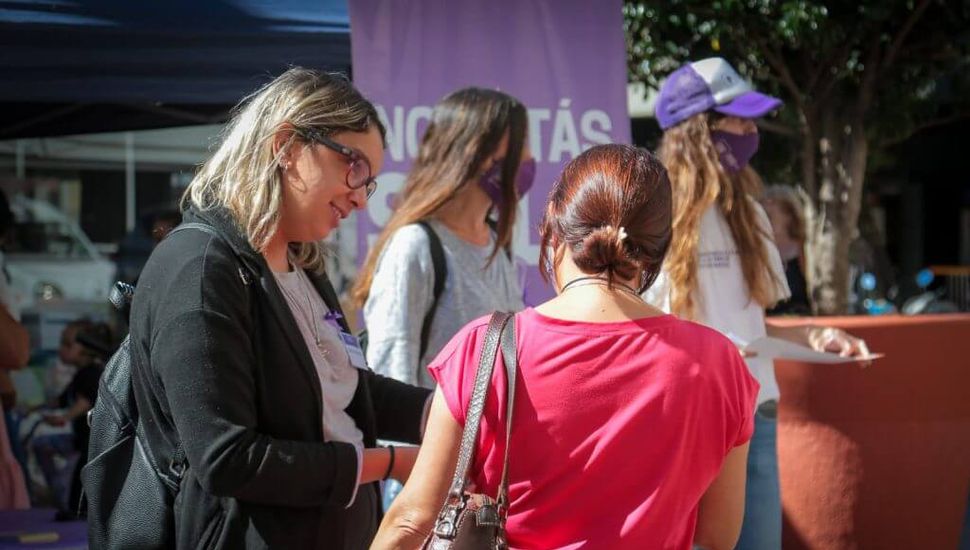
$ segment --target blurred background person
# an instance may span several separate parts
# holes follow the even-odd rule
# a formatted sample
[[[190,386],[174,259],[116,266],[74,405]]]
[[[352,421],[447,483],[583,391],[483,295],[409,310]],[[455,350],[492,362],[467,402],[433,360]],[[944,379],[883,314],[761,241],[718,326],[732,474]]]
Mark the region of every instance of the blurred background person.
[[[72,429],[74,446],[78,456],[73,469],[67,503],[67,507],[59,512],[58,519],[73,519],[86,515],[85,504],[82,500],[81,470],[88,460],[89,439],[91,431],[88,423],[87,414],[97,402],[99,382],[106,362],[115,351],[116,345],[111,329],[106,323],[96,322],[79,331],[76,338],[85,348],[90,359],[85,365],[80,365],[70,383],[61,394],[58,404],[63,412],[45,418],[46,422],[54,426],[70,424]]]
[[[2,248],[13,225],[13,216],[5,193],[0,188],[0,395],[3,399],[3,414],[0,418],[0,509],[29,508],[29,500],[23,471],[18,460],[14,454],[11,436],[16,432],[8,433],[7,418],[16,401],[16,391],[7,371],[22,368],[27,365],[30,352],[29,337],[26,330],[19,322],[19,312],[14,308],[8,285],[7,273],[3,266]]]
[[[177,209],[165,207],[157,207],[150,209],[138,218],[138,222],[135,228],[125,234],[124,238],[119,242],[118,249],[114,256],[118,279],[130,283],[136,283],[139,275],[152,251],[167,234],[181,223],[181,214]]]
[[[150,235],[155,246],[171,232],[176,227],[181,223],[182,217],[179,211],[172,209],[166,209],[157,212],[153,218],[150,231]]]
[[[97,401],[99,384],[104,365],[114,350],[114,337],[108,324],[81,319],[68,324],[64,329],[58,355],[58,364],[66,366],[72,370],[70,379],[60,392],[52,409],[40,412],[43,422],[52,427],[60,429],[36,431],[30,444],[51,494],[53,502],[65,519],[74,517],[79,510],[81,490],[80,470],[87,461],[88,442],[90,431],[86,416]]]
[[[784,266],[785,276],[791,295],[767,310],[767,315],[812,315],[812,309],[808,294],[808,286],[805,274],[805,257],[806,227],[802,204],[794,188],[788,186],[775,185],[767,187],[761,197],[760,202],[768,217],[772,230],[773,240]]]

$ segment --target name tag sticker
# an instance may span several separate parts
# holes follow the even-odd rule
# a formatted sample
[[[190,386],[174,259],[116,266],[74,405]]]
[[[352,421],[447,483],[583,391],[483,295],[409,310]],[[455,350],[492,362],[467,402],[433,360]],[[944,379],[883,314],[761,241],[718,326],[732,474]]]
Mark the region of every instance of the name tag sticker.
[[[359,369],[365,370],[369,370],[364,354],[357,337],[344,331],[340,331],[340,337],[348,354],[351,365]]]

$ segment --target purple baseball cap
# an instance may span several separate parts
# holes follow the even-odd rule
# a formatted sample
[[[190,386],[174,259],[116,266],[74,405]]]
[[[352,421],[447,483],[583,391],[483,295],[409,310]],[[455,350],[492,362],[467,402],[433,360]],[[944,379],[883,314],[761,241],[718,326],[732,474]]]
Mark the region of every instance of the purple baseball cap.
[[[780,107],[783,103],[780,99],[757,92],[723,58],[715,57],[686,64],[670,74],[661,87],[656,106],[656,117],[662,129],[667,129],[699,113],[713,110],[722,114],[744,118],[758,118]]]

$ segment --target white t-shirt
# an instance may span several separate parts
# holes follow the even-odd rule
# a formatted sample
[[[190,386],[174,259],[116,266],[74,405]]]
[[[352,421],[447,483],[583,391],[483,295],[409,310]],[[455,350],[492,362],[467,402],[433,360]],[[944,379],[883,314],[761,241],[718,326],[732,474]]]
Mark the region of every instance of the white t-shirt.
[[[351,403],[359,384],[359,373],[351,363],[346,349],[340,338],[338,329],[324,318],[330,311],[302,269],[295,269],[289,272],[273,273],[277,283],[292,313],[316,369],[321,388],[323,411],[323,435],[325,441],[338,441],[353,444],[357,452],[357,474],[358,486],[361,477],[364,445],[362,432],[346,409]],[[350,508],[356,500],[356,489],[346,507]]]
[[[766,335],[764,307],[750,298],[732,233],[720,209],[715,204],[702,215],[698,245],[698,287],[694,296],[697,310],[697,321],[717,330],[723,334],[748,342]],[[790,294],[779,253],[771,238],[770,222],[760,205],[751,200],[757,215],[759,225],[768,237],[763,238],[768,255],[769,264],[776,282],[776,300],[787,299]],[[745,359],[749,368],[761,386],[757,403],[779,398],[779,390],[775,379],[772,360],[753,357]],[[670,311],[670,287],[666,272],[661,272],[656,281],[644,294],[646,301],[665,311]]]

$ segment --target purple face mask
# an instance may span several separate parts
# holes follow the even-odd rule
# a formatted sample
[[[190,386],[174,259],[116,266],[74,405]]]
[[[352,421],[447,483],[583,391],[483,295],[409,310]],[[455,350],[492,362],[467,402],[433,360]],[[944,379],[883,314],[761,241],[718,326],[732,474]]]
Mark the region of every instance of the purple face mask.
[[[479,185],[488,195],[496,206],[501,205],[503,198],[503,194],[501,186],[501,173],[503,165],[503,161],[497,161],[483,174],[479,180]],[[516,183],[517,197],[521,199],[529,190],[533,186],[536,170],[536,162],[534,158],[530,158],[520,163],[516,177]]]
[[[728,132],[712,130],[711,137],[719,156],[722,167],[730,174],[737,174],[748,164],[759,148],[759,134],[755,132],[744,134],[736,134]]]

